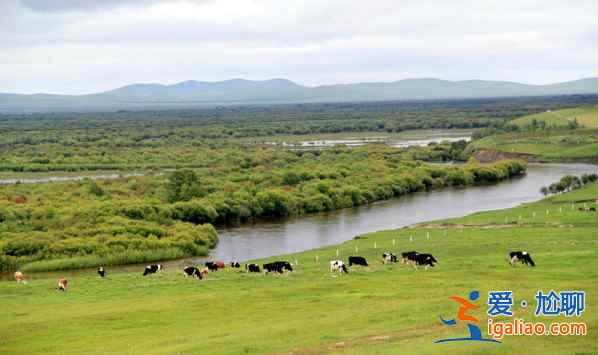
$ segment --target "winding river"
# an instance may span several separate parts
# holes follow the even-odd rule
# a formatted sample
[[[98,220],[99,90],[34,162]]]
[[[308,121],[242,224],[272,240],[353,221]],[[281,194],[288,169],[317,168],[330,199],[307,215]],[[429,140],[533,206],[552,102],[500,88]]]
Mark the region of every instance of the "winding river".
[[[529,164],[527,174],[523,177],[517,178],[494,185],[441,190],[417,193],[360,207],[310,215],[286,220],[219,229],[220,242],[209,256],[214,259],[246,261],[247,260],[302,251],[343,242],[363,233],[402,227],[421,222],[460,216],[480,211],[513,207],[522,203],[541,199],[540,188],[558,180],[566,174],[579,175],[590,172],[598,173],[598,165],[582,164]],[[78,273],[94,274],[89,270],[78,270],[55,273],[51,272],[36,275],[32,277],[53,277],[59,274],[71,275]],[[180,267],[185,264],[201,262],[200,258],[166,262],[166,268]],[[110,266],[110,272],[121,271],[141,270],[140,265]],[[11,278],[11,275],[0,275],[0,279]]]

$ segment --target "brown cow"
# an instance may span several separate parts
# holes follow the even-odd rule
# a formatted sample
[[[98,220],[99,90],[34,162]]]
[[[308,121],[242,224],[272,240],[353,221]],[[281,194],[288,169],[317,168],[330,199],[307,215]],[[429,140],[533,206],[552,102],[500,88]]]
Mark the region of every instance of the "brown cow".
[[[200,270],[200,279],[207,279],[209,270],[207,269],[209,268],[205,267]]]
[[[15,280],[18,282],[16,283],[25,282],[25,275],[20,271],[16,271],[14,274]]]
[[[220,269],[224,269],[225,267],[225,265],[224,261],[220,260],[215,261],[214,264]]]
[[[57,289],[60,291],[67,291],[68,281],[63,277],[59,279],[57,285]]]

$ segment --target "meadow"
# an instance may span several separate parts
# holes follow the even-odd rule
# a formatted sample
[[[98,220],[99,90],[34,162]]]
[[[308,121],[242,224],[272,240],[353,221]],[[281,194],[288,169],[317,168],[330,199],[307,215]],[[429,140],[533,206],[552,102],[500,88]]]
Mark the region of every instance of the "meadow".
[[[550,110],[540,113],[526,116],[512,120],[511,123],[520,127],[539,126],[541,121],[546,127],[566,127],[575,122],[579,125],[588,128],[598,128],[598,106],[584,106],[575,108],[558,110],[554,111]]]
[[[595,161],[598,154],[598,107],[592,105],[554,111],[550,110],[540,113],[521,117],[507,122],[498,129],[481,131],[476,134],[478,139],[471,143],[466,150],[467,154],[482,150],[494,150],[509,153],[521,153],[534,155],[537,161]]]
[[[586,129],[564,130],[559,129],[555,130],[546,130],[515,132],[501,133],[489,136],[473,142],[466,150],[470,153],[477,150],[496,150],[509,153],[518,153],[531,154],[535,155],[538,160],[545,161],[595,161],[598,154],[598,130],[592,129]]]
[[[598,325],[597,250],[598,217],[595,212],[580,212],[577,207],[595,206],[598,199],[598,184],[590,184],[581,189],[510,209],[484,212],[449,220],[433,221],[401,229],[371,233],[339,245],[256,261],[287,260],[295,264],[295,272],[283,276],[255,274],[229,269],[210,274],[208,280],[200,281],[183,277],[180,271],[172,269],[145,278],[138,272],[108,273],[108,277],[102,280],[92,272],[87,276],[68,276],[71,288],[65,293],[56,292],[54,279],[34,279],[25,284],[0,282],[0,310],[3,320],[0,324],[0,353],[93,354],[118,353],[129,354],[229,354],[252,353],[311,354],[329,353],[358,354],[404,353],[431,354],[454,352],[466,354],[525,354],[532,348],[551,354],[590,354],[598,352],[598,339],[594,330]],[[438,317],[450,318],[456,315],[458,305],[447,297],[454,295],[465,297],[473,290],[480,290],[480,309],[469,313],[481,319],[481,329],[485,333],[487,292],[494,290],[513,290],[515,316],[528,321],[582,321],[587,323],[588,336],[548,336],[504,337],[501,344],[463,342],[435,344],[436,340],[467,335],[467,329],[461,325],[454,327],[443,326]],[[586,310],[580,317],[534,317],[535,292],[582,290],[586,291]],[[427,271],[400,264],[382,264],[380,256],[383,251],[401,252],[410,250],[432,253],[440,263]],[[355,254],[365,256],[371,264],[368,268],[352,267],[348,276],[330,275],[328,260],[343,259]],[[508,253],[515,250],[528,250],[537,264],[535,268],[508,265]],[[523,299],[529,302],[526,308],[519,305]]]

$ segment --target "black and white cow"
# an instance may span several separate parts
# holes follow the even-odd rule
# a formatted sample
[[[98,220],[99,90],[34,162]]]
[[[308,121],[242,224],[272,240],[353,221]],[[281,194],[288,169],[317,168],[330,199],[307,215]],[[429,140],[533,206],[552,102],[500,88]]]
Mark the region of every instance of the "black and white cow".
[[[247,272],[254,273],[258,273],[260,272],[260,268],[258,264],[251,263],[253,264],[246,264],[245,267],[247,271]]]
[[[410,252],[405,252],[401,253],[402,258],[401,259],[401,263],[405,263],[409,261],[411,259],[409,258],[414,258],[415,255],[419,253],[415,251],[408,251]]]
[[[438,261],[434,258],[432,254],[420,253],[413,251],[410,252],[402,253],[402,259],[414,266],[415,270],[419,266],[424,266],[426,271],[430,267],[434,267]]]
[[[275,262],[263,264],[263,268],[266,273],[272,272],[276,272],[282,274],[286,270],[290,272],[294,271],[293,270],[292,267],[290,263],[285,261],[275,261]]]
[[[522,264],[529,265],[533,267],[535,266],[535,264],[530,255],[527,251],[518,251],[514,252],[510,252],[509,255],[510,259],[509,262],[513,267],[514,263],[518,261],[522,263]]]
[[[368,266],[368,264],[365,258],[360,256],[349,256],[348,260],[349,266],[356,265],[364,266]]]
[[[161,271],[164,269],[162,264],[151,264],[146,266],[144,271],[143,276],[145,276],[149,274],[153,274]]]
[[[231,267],[234,268],[240,268],[240,263],[236,261],[232,261],[230,264]]]
[[[183,269],[183,272],[186,277],[189,276],[191,276],[200,280],[203,278],[201,273],[199,269],[193,266],[188,266]]]
[[[397,256],[394,254],[390,252],[386,252],[382,254],[383,262],[386,263],[396,263],[397,261]]]
[[[102,278],[105,277],[106,273],[106,271],[104,267],[102,266],[100,266],[97,271],[98,275]]]
[[[578,208],[579,211],[590,212],[595,212],[596,210],[596,208],[594,207],[582,207]]]
[[[339,260],[334,260],[330,261],[330,272],[337,272],[341,274],[343,273],[347,273],[348,275],[348,270],[346,266],[343,261]]]

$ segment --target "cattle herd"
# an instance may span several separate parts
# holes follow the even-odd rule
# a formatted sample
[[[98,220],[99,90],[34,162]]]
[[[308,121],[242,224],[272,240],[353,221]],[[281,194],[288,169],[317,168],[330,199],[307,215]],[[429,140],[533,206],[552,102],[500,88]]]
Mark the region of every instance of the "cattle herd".
[[[411,265],[416,269],[422,265],[426,271],[429,267],[434,267],[438,261],[432,254],[413,251],[401,253],[400,263]],[[245,272],[250,273],[259,273],[263,270],[264,274],[270,273],[281,274],[293,271],[292,264],[286,261],[276,261],[262,264],[262,269],[258,264],[252,263],[245,264]],[[201,280],[206,280],[209,272],[214,272],[225,268],[225,264],[222,260],[204,262],[204,267],[200,268],[193,266],[186,266],[183,270],[184,277],[191,277]],[[348,266],[341,260],[334,260],[330,261],[330,273],[348,274],[351,266],[368,267],[369,265],[365,257],[361,256],[349,256],[347,261]],[[509,253],[509,262],[513,267],[517,262],[534,267],[535,263],[527,251],[514,251]],[[158,273],[164,270],[163,264],[150,264],[145,267],[142,276],[145,276]],[[397,255],[390,252],[383,252],[381,263],[395,263],[399,261]],[[68,283],[66,278],[62,277],[57,281],[57,291],[67,291]],[[14,273],[15,280],[19,283],[26,283],[25,275],[19,270]],[[105,277],[107,273],[104,266],[100,266],[96,272],[101,278]],[[231,268],[236,269],[241,268],[241,263],[234,261],[229,264]]]

